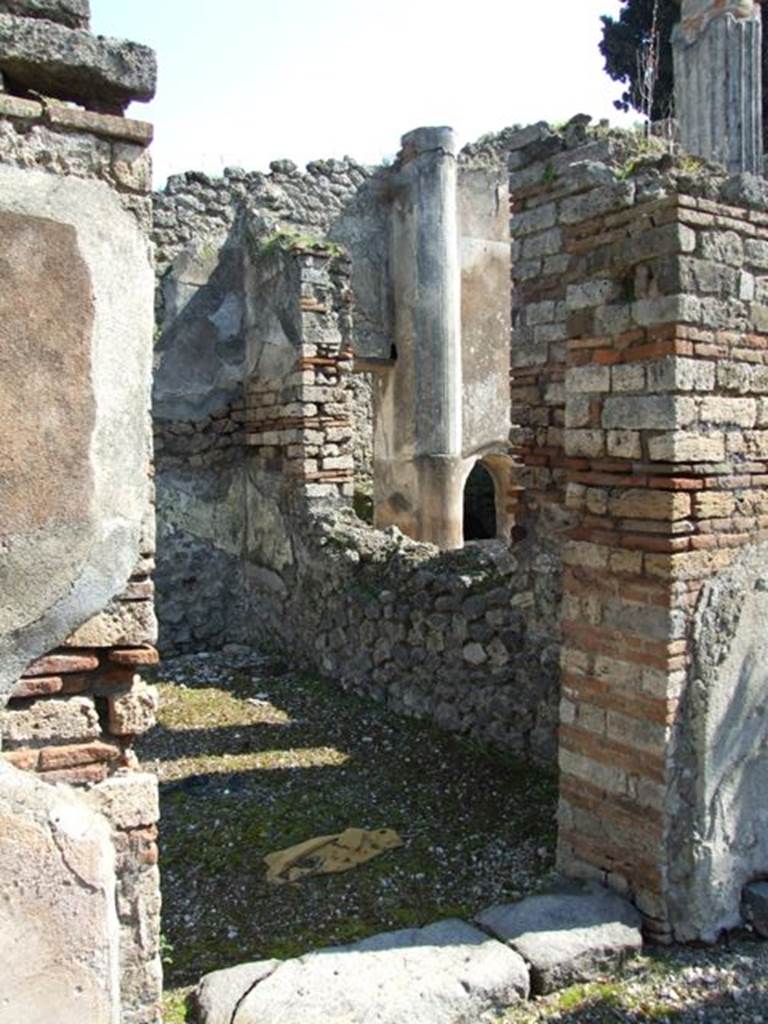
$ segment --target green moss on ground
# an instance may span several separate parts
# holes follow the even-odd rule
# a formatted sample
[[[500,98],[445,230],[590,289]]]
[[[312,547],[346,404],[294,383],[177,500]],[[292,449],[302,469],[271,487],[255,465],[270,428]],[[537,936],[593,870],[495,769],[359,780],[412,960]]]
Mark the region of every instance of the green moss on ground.
[[[259,662],[218,683],[209,667],[183,685],[173,678],[174,662],[159,671],[161,700],[159,727],[143,741],[141,755],[147,767],[157,769],[161,783],[161,864],[163,875],[163,930],[170,952],[166,966],[166,1021],[182,1021],[185,992],[206,972],[253,959],[294,956],[320,946],[350,942],[382,930],[423,925],[446,916],[470,916],[492,902],[534,890],[553,868],[556,793],[554,774],[461,741],[345,693],[332,684]],[[295,886],[268,886],[262,856],[314,836],[338,832],[350,825],[395,828],[406,844],[348,873],[308,879]]]

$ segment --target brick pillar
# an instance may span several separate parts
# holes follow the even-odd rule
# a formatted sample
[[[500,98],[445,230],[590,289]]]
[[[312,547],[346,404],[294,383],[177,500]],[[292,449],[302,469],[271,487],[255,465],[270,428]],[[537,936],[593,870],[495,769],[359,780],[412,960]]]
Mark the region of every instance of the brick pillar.
[[[578,223],[566,230],[565,245],[573,254],[567,297],[569,324],[565,452],[580,463],[568,466],[566,503],[580,517],[565,545],[560,753],[561,785],[559,864],[570,873],[595,876],[632,895],[645,916],[647,933],[660,939],[714,938],[719,929],[738,923],[739,888],[761,864],[741,865],[732,844],[710,832],[718,824],[700,796],[713,775],[708,753],[698,744],[694,693],[698,686],[702,593],[724,574],[743,547],[765,539],[766,433],[762,398],[768,386],[764,306],[754,303],[756,281],[768,253],[762,214],[675,194]],[[717,857],[741,878],[727,897],[717,897],[718,872],[697,872],[695,864]],[[717,737],[724,749],[738,740],[738,728]],[[715,671],[710,693],[719,689]]]
[[[351,372],[352,355],[348,339],[347,319],[350,300],[348,260],[320,243],[305,246],[286,237],[284,246],[268,248],[252,269],[249,287],[259,300],[257,314],[269,318],[279,309],[282,323],[295,323],[294,335],[282,337],[280,360],[269,363],[263,358],[264,324],[255,323],[250,332],[254,370],[246,386],[246,442],[253,452],[252,466],[257,473],[278,474],[287,480],[294,493],[312,501],[352,501],[354,480]]]

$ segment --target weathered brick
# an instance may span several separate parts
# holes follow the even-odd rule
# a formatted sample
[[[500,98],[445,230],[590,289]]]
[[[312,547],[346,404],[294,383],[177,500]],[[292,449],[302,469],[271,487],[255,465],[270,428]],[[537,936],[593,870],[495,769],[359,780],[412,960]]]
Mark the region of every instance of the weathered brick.
[[[117,761],[121,758],[122,754],[121,748],[116,744],[110,744],[102,742],[94,742],[87,744],[81,744],[45,747],[39,751],[39,770],[43,771],[73,768],[86,764]]]
[[[133,666],[154,665],[158,664],[159,660],[159,655],[156,648],[149,646],[140,646],[142,647],[124,648],[113,648],[107,652],[107,660],[116,665],[129,667]]]
[[[73,652],[51,654],[38,659],[29,666],[24,673],[24,677],[35,676],[54,676],[66,673],[74,673],[87,672],[97,668],[99,664],[99,658],[95,653],[71,651]]]
[[[63,690],[63,682],[61,676],[41,676],[30,678],[23,678],[16,683],[10,692],[9,699],[13,700],[28,699],[52,695]]]

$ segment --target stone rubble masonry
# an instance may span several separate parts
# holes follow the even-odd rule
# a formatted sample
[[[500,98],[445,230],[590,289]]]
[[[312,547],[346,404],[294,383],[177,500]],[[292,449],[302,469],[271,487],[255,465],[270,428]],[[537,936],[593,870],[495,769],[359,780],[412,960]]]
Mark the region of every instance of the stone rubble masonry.
[[[297,661],[412,716],[431,718],[440,726],[547,760],[554,755],[558,650],[553,641],[559,577],[557,563],[533,535],[513,553],[502,543],[451,553],[409,540],[395,526],[381,532],[366,525],[352,511],[351,401],[353,376],[348,352],[349,286],[347,261],[317,245],[308,250],[296,244],[287,251],[262,254],[263,280],[277,282],[278,295],[274,300],[264,283],[259,291],[262,308],[280,300],[280,323],[295,323],[296,350],[282,362],[283,372],[270,378],[256,359],[253,377],[246,386],[246,427],[249,450],[248,563],[253,639],[280,644]],[[285,301],[284,282],[293,281],[292,299]]]
[[[149,99],[154,89],[154,55],[144,47],[88,36],[88,0],[5,0],[0,3],[0,72],[0,154],[5,209],[29,230],[42,219],[69,233],[90,274],[96,312],[94,337],[82,340],[85,363],[78,379],[91,380],[98,408],[97,427],[83,441],[71,437],[72,417],[50,413],[69,446],[67,457],[73,464],[87,452],[77,476],[48,456],[48,477],[36,482],[48,505],[39,506],[34,493],[2,493],[25,527],[39,515],[59,515],[56,469],[69,486],[65,496],[78,510],[94,508],[93,520],[73,518],[75,532],[36,541],[32,568],[18,573],[27,589],[40,588],[40,607],[17,627],[9,645],[3,630],[0,663],[0,771],[4,783],[21,772],[26,784],[67,783],[68,787],[43,786],[53,801],[69,801],[87,817],[97,811],[106,834],[113,881],[104,896],[118,932],[112,1003],[105,1011],[93,1001],[79,1010],[78,1020],[154,1024],[160,1020],[159,885],[157,862],[157,782],[139,772],[132,748],[134,737],[154,724],[155,696],[138,675],[143,666],[157,663],[153,573],[155,568],[154,499],[149,400],[151,358],[151,250],[151,125],[118,116],[130,99]],[[48,362],[63,358],[38,324],[43,317],[37,310],[27,344],[36,347],[36,388]],[[81,578],[76,561],[65,587],[45,579],[48,569],[70,571],[71,537],[88,545]],[[28,404],[60,401],[60,377]],[[48,959],[66,958],[67,942],[56,945],[55,934]],[[18,948],[30,962],[38,958],[37,946],[26,946],[27,933]],[[15,1020],[28,1016],[25,1004],[5,1006]],[[90,925],[68,939],[95,943]],[[112,249],[93,243],[95,219],[99,238],[113,238]],[[58,254],[54,251],[40,255],[48,274]],[[25,328],[23,305],[11,308]],[[54,875],[45,875],[41,888],[55,886]],[[101,278],[98,261],[114,265]],[[75,294],[70,305],[85,323]],[[36,888],[31,880],[24,884],[25,898]],[[26,89],[54,98],[31,98]],[[65,105],[73,99],[93,109]],[[136,298],[121,306],[126,290]]]
[[[717,174],[695,176],[640,167],[633,175],[627,153],[610,134],[593,133],[576,149],[545,126],[535,126],[511,161],[512,228],[514,252],[513,418],[527,485],[562,503],[571,519],[563,543],[564,583],[561,656],[559,866],[568,873],[597,879],[636,900],[649,935],[659,940],[710,938],[739,907],[717,907],[707,920],[682,899],[687,859],[706,859],[705,828],[682,835],[676,823],[692,821],[679,780],[704,770],[687,737],[685,704],[692,680],[694,614],[703,585],[726,570],[741,550],[768,537],[768,421],[762,414],[768,390],[764,252],[768,228],[766,208],[722,202]]]

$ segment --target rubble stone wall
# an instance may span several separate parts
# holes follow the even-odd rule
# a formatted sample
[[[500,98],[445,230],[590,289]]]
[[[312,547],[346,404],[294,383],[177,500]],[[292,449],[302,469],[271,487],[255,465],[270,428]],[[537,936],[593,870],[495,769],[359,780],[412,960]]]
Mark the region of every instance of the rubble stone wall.
[[[533,534],[515,550],[500,542],[451,553],[408,540],[396,527],[382,532],[365,525],[349,507],[353,491],[350,411],[353,383],[346,322],[349,285],[347,264],[319,250],[288,253],[266,261],[258,294],[262,319],[273,306],[265,282],[273,280],[282,324],[300,313],[300,348],[292,352],[286,338],[282,376],[268,380],[263,365],[254,361],[254,378],[248,386],[247,441],[253,452],[249,465],[248,574],[253,638],[278,644],[298,662],[408,714],[433,719],[439,726],[545,759],[553,757],[559,650],[554,638],[559,590],[559,564]],[[285,282],[293,276],[296,289],[286,297]]]

